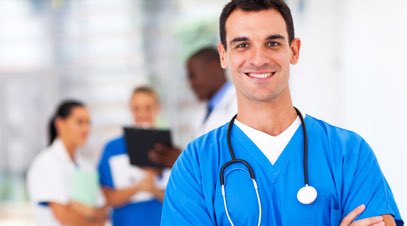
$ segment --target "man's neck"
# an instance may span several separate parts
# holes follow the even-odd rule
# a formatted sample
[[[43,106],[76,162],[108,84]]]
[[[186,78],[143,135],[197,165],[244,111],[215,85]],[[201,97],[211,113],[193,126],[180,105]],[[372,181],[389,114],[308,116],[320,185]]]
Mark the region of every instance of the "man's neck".
[[[284,101],[264,102],[250,102],[238,101],[238,114],[237,119],[242,123],[256,129],[266,133],[273,136],[277,136],[288,128],[294,121],[297,117],[297,114],[293,106],[290,98]]]

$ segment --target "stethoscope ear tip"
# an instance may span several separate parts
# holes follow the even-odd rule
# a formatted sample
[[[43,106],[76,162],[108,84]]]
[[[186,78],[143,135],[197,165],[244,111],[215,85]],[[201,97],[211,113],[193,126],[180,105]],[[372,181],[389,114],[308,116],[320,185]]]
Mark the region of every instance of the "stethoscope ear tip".
[[[306,185],[300,189],[299,190],[297,194],[297,198],[299,202],[306,205],[311,204],[316,200],[317,196],[317,192],[315,188],[311,186],[307,185]]]

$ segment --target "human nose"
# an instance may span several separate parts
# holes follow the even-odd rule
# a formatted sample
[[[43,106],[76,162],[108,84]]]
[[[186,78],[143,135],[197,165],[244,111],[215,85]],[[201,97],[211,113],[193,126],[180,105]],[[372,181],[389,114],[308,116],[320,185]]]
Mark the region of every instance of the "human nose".
[[[270,63],[269,59],[264,49],[262,48],[253,48],[250,57],[250,61],[249,61],[252,65],[257,67],[261,67]]]

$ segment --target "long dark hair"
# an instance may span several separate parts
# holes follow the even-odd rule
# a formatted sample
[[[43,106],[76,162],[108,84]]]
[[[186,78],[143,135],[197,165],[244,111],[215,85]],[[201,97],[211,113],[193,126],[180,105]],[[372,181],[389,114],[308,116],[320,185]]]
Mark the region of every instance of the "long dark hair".
[[[66,100],[62,102],[61,102],[53,116],[51,118],[49,122],[49,145],[51,145],[58,135],[57,130],[55,124],[55,120],[58,118],[68,118],[72,112],[73,108],[79,107],[83,107],[85,106],[82,102],[75,100]]]

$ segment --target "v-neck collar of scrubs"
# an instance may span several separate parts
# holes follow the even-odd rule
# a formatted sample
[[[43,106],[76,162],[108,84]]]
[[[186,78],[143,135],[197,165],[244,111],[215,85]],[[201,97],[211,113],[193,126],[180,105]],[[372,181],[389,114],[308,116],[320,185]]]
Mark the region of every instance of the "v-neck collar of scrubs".
[[[240,122],[236,119],[234,124],[237,125],[252,141],[265,155],[273,165],[274,165],[278,158],[289,142],[298,128],[302,124],[300,119],[298,115],[297,118],[292,122],[290,126],[277,136],[273,136],[244,124]]]
[[[243,159],[251,164],[254,169],[254,164],[262,166],[269,166],[267,167],[260,167],[267,172],[265,174],[270,176],[272,183],[275,183],[280,173],[288,164],[291,160],[294,154],[303,155],[303,138],[302,125],[299,126],[294,134],[282,152],[277,160],[273,166],[268,159],[264,154],[242,130],[237,126],[233,124],[231,135],[232,147],[234,148],[236,157],[238,159]],[[307,117],[305,117],[304,121],[307,122]]]

